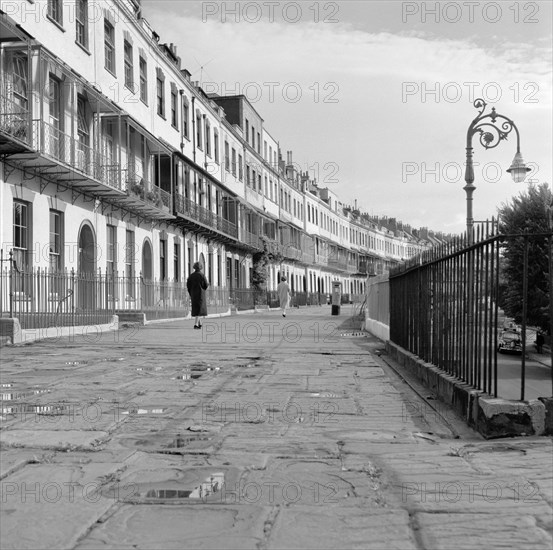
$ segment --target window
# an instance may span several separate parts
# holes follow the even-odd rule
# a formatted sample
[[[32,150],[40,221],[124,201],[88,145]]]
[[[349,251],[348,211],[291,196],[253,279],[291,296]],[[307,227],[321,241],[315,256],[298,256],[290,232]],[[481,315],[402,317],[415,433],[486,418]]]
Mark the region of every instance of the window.
[[[146,60],[142,57],[140,57],[139,62],[139,68],[140,98],[143,103],[147,104],[148,98],[147,85],[148,87],[147,70],[147,64]]]
[[[226,171],[230,171],[230,159],[229,148],[229,144],[226,140],[225,142],[225,169]]]
[[[112,24],[108,21],[104,19],[104,38],[105,60],[105,67],[108,71],[114,75],[116,71],[115,64],[115,49],[114,28]]]
[[[124,78],[125,86],[134,92],[134,86],[133,63],[133,56],[132,45],[126,39],[124,42]]]
[[[60,138],[61,122],[61,98],[60,81],[51,75],[49,77],[48,101],[49,109],[49,122],[50,126],[48,138],[45,143],[48,153],[63,161],[62,156],[65,152],[65,149],[62,145],[62,141]]]
[[[269,196],[269,192],[268,179],[266,175],[264,176],[265,186],[265,196],[267,197]]]
[[[257,151],[260,155],[261,151],[261,143],[260,134],[261,133],[257,132]]]
[[[217,129],[214,129],[214,157],[216,162],[219,163],[219,137]]]
[[[171,95],[171,125],[176,129],[178,129],[178,119],[177,96],[177,92],[176,88],[172,84]]]
[[[189,138],[189,105],[188,100],[185,96],[183,99],[183,131],[184,135],[188,140]]]
[[[76,42],[85,48],[89,47],[88,46],[88,0],[77,0],[76,9]]]
[[[30,208],[28,203],[18,201],[14,201],[13,206],[13,240],[14,254],[13,258],[18,269],[24,269],[27,267],[29,258],[28,252],[30,237]]]
[[[202,149],[202,117],[198,110],[196,114],[196,146],[200,149]]]
[[[206,118],[205,123],[205,150],[207,155],[211,156],[211,135],[210,122]]]
[[[167,280],[167,240],[163,239],[160,239],[160,278],[163,282]]]
[[[13,59],[13,86],[14,102],[23,109],[26,110],[28,106],[27,87],[27,57],[16,55]]]
[[[249,122],[247,118],[245,122],[246,128],[246,142],[249,143]]]
[[[77,97],[77,132],[78,136],[77,145],[77,155],[76,162],[78,168],[86,172],[91,168],[90,148],[88,146],[90,142],[89,135],[89,128],[87,116],[87,108],[86,99],[79,94]]]
[[[117,252],[116,227],[108,224],[107,227],[107,256],[106,260],[107,266],[107,274],[110,279],[115,275],[117,262]]]
[[[174,280],[176,281],[180,281],[180,243],[176,242],[174,244],[174,265],[173,269],[174,273]]]
[[[267,160],[267,143],[264,139],[264,159]]]
[[[125,259],[125,276],[127,279],[127,298],[134,298],[134,274],[135,252],[135,238],[134,231],[130,230],[126,230]]]
[[[258,192],[261,193],[262,193],[263,189],[262,188],[262,176],[260,172],[258,175]]]
[[[253,124],[251,128],[252,140],[252,146],[255,150],[255,130],[253,126]]]
[[[62,0],[48,0],[48,16],[61,26],[63,23],[63,13],[62,9],[63,7]]]
[[[246,165],[246,183],[249,187],[251,185],[250,176],[250,166],[248,165]]]
[[[239,154],[238,157],[238,172],[239,180],[242,181],[243,181],[243,160],[242,155]]]
[[[234,148],[232,148],[232,174],[236,177],[237,170],[236,169],[236,149]]]
[[[164,118],[165,116],[165,96],[164,79],[160,70],[157,76],[156,82],[157,98],[157,114]]]

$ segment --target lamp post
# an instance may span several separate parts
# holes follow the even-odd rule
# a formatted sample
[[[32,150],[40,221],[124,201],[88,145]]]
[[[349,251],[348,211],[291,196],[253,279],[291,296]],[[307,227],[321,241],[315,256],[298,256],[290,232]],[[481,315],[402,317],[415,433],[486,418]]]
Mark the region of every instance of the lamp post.
[[[468,244],[473,244],[473,227],[472,196],[475,189],[474,182],[473,156],[472,137],[478,133],[480,144],[486,149],[495,148],[502,140],[506,140],[511,131],[515,130],[517,141],[517,150],[511,165],[507,170],[516,183],[523,182],[530,168],[525,165],[520,150],[520,138],[518,129],[513,121],[506,116],[498,114],[493,106],[490,113],[484,114],[487,104],[483,99],[479,98],[473,102],[474,107],[479,110],[479,114],[471,123],[467,131],[465,185],[467,205],[467,238]]]

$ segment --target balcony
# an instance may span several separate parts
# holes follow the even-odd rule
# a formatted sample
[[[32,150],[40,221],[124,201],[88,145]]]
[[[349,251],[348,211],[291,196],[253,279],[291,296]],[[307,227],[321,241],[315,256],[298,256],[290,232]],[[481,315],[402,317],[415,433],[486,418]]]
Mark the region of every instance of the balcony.
[[[229,220],[223,218],[204,207],[197,204],[180,194],[176,194],[176,199],[175,208],[177,215],[187,219],[192,222],[191,228],[195,228],[195,223],[201,227],[208,228],[220,233],[238,240],[238,233],[237,226]]]
[[[18,104],[4,95],[1,99],[0,126],[0,154],[21,152],[30,149],[32,145],[31,138],[31,133],[29,129],[29,112]]]
[[[164,219],[173,218],[171,211],[172,202],[170,193],[153,184],[132,170],[126,169],[121,170],[122,181],[125,181],[125,185],[126,197],[121,201],[126,205],[142,211],[151,217]]]
[[[241,241],[251,247],[260,250],[264,249],[262,238],[258,235],[250,232],[246,230],[241,230]]]
[[[328,258],[326,255],[315,253],[314,256],[314,261],[315,265],[327,266],[328,264]]]
[[[299,261],[302,259],[303,255],[302,251],[299,248],[292,244],[288,243],[289,244],[282,245],[282,255],[285,257],[283,258]]]
[[[339,270],[348,270],[348,263],[345,258],[341,258],[332,257],[328,259],[328,266]]]

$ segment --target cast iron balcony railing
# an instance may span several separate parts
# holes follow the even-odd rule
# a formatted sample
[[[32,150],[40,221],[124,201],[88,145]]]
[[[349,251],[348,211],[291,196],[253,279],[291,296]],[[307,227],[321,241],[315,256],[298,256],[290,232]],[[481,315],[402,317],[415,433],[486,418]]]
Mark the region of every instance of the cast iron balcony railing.
[[[5,96],[1,97],[0,127],[0,132],[24,142],[31,145],[31,135],[29,127],[29,111],[20,106],[19,104]]]
[[[126,181],[126,190],[129,195],[133,195],[149,205],[164,211],[169,212],[171,208],[171,195],[167,192],[150,182],[141,175],[129,169],[122,169],[122,173]]]
[[[76,140],[71,136],[63,132],[55,126],[42,120],[34,119],[33,124],[33,147],[41,154],[47,156],[71,169],[75,169],[90,178],[113,189],[124,191],[121,169],[98,151],[83,142]]]
[[[176,194],[176,212],[182,216],[198,222],[206,226],[237,239],[238,235],[237,226],[233,223],[214,213],[206,208],[195,203],[188,198],[180,194]]]

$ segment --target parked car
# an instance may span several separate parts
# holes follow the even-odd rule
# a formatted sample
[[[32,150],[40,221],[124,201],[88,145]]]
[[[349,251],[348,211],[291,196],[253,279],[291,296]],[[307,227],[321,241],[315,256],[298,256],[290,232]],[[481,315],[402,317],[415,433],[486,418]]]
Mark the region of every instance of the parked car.
[[[499,335],[498,348],[498,352],[522,353],[522,343],[521,336],[519,332],[515,330],[505,330]]]

